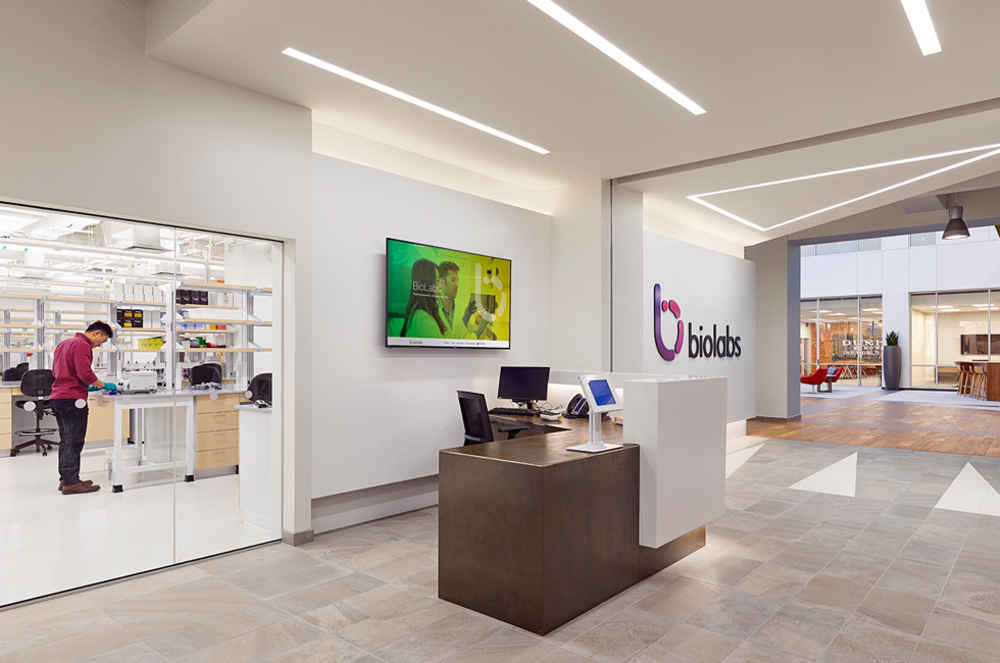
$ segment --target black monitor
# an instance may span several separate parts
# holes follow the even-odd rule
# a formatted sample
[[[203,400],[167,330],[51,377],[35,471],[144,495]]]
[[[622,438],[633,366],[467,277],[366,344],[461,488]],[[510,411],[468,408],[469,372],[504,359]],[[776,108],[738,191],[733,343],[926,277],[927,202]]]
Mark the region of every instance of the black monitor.
[[[531,408],[531,401],[545,401],[547,397],[547,389],[550,371],[550,367],[514,367],[502,366],[500,372],[498,394],[499,398],[525,403]]]

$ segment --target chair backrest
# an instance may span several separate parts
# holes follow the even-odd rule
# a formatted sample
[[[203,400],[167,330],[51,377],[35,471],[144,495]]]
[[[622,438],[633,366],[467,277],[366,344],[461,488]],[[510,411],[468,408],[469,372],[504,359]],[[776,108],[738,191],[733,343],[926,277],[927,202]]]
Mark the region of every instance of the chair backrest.
[[[191,386],[209,383],[213,383],[222,384],[222,369],[221,364],[210,362],[194,366],[190,370],[190,382]]]
[[[29,364],[25,362],[13,367],[4,370],[2,378],[4,382],[19,382],[23,376],[29,369]]]
[[[465,434],[465,445],[474,444],[494,441],[493,434],[489,419],[489,414],[484,394],[474,392],[458,391],[458,397]]]
[[[837,380],[841,374],[843,370],[843,366],[830,366],[827,370],[827,378],[833,380]]]
[[[269,406],[272,402],[272,373],[260,373],[253,377],[250,382],[248,388],[248,399],[253,402],[266,402]]]
[[[27,396],[36,397],[42,397],[51,395],[52,387],[54,380],[54,376],[52,371],[47,369],[35,369],[26,371],[22,376],[20,388],[22,393]]]

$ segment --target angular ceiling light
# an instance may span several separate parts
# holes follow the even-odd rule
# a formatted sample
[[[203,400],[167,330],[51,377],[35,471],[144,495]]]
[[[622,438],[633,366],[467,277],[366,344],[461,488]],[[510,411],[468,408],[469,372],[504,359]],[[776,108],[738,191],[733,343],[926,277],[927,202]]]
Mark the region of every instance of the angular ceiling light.
[[[970,237],[970,232],[963,218],[963,206],[959,205],[953,205],[949,207],[949,220],[943,233],[942,238],[946,240],[966,238]]]
[[[532,5],[593,46],[620,65],[695,115],[705,114],[705,109],[675,87],[671,85],[591,28],[551,0],[526,0]]]
[[[924,56],[939,53],[942,49],[925,0],[901,0],[905,12],[920,49]]]
[[[822,172],[689,195],[686,198],[733,220],[762,232],[767,232],[783,226],[891,191],[985,159],[1000,155],[1000,145],[996,143],[972,147],[847,168]],[[898,165],[982,151],[988,151],[966,159],[904,180],[846,200],[842,201],[766,226],[751,221],[705,200],[706,197],[767,187]]]
[[[434,104],[340,67],[317,57],[289,47],[283,50],[283,54],[300,61],[398,99],[514,144],[542,155],[549,154],[549,150]]]

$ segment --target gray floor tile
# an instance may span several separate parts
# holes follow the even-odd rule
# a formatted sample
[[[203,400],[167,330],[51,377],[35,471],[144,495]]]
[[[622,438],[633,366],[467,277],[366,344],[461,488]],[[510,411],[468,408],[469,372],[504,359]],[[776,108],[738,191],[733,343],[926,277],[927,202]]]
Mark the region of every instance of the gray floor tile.
[[[741,639],[729,637],[688,624],[679,624],[670,630],[659,640],[645,650],[644,657],[650,661],[682,661],[686,663],[720,663],[741,644]]]
[[[273,663],[374,663],[377,659],[351,644],[334,636],[330,636],[324,639],[311,642],[295,649],[275,659]]]
[[[295,619],[289,619],[253,630],[235,638],[229,639],[180,659],[181,663],[214,663],[220,661],[251,661],[280,656],[307,643],[330,636],[322,630]]]
[[[948,579],[950,569],[938,566],[934,566],[901,558],[893,562],[875,586],[879,588],[914,594],[935,600],[939,597]]]
[[[708,604],[688,619],[686,623],[729,637],[743,639],[747,638],[776,612],[779,606],[777,602],[765,599],[738,591],[733,591]]]
[[[890,565],[890,560],[846,551],[836,557],[828,566],[823,569],[824,574],[849,580],[863,586],[872,586],[884,573]]]
[[[907,634],[920,635],[924,628],[926,621],[934,606],[934,600],[914,594],[878,588],[873,588],[858,610],[860,614],[884,626]]]
[[[918,534],[911,538],[900,553],[901,558],[947,568],[951,568],[957,558],[962,545],[962,541],[954,541],[948,542],[926,538]]]
[[[693,564],[679,572],[686,577],[722,585],[734,585],[760,565],[760,561],[740,557],[730,554],[715,555],[707,554],[700,558],[698,564]]]
[[[954,647],[959,647],[973,650],[985,654],[1000,655],[1000,627],[980,620],[939,609],[936,609],[928,618],[923,635],[925,639]]]
[[[811,579],[796,597],[798,601],[814,605],[836,608],[853,611],[861,604],[870,589],[869,585],[862,585],[847,579],[820,573]]]
[[[755,643],[747,641],[739,647],[726,659],[724,663],[803,663],[808,660],[780,650],[767,647],[763,647]]]
[[[693,615],[706,605],[714,601],[722,595],[723,590],[717,586],[686,578],[679,578],[665,588],[646,597],[635,604],[634,608],[648,613],[652,615],[677,620],[683,620]]]
[[[304,556],[299,559],[273,562],[258,566],[225,576],[227,581],[261,598],[269,598],[350,574],[350,570],[321,562],[308,556]]]
[[[968,650],[951,647],[924,640],[919,643],[916,651],[910,662],[915,663],[993,663],[997,660],[995,655],[984,655]]]
[[[907,663],[913,654],[918,638],[871,625],[858,620],[848,623],[829,647],[821,659],[822,663]]]
[[[142,643],[133,643],[124,647],[99,655],[87,659],[88,663],[165,663],[167,659]]]
[[[763,647],[784,652],[811,660],[817,658],[834,639],[846,621],[848,612],[793,602],[785,605],[754,634],[750,641]]]
[[[462,611],[435,622],[379,649],[374,652],[377,657],[390,663],[438,661],[480,642],[503,627],[502,623],[487,617],[468,611]]]
[[[648,614],[627,610],[564,644],[565,649],[577,652],[602,663],[615,663],[629,659],[661,638],[672,625],[668,622],[651,618]]]
[[[739,591],[773,601],[782,602],[798,594],[812,578],[811,574],[775,563],[764,563],[742,579],[736,586]]]

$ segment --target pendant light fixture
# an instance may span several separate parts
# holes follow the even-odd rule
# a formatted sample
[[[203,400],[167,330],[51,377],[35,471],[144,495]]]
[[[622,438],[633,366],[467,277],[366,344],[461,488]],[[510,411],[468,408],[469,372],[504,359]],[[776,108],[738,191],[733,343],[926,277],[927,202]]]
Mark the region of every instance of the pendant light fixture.
[[[970,234],[969,230],[963,218],[963,206],[960,205],[950,204],[948,209],[949,213],[949,220],[943,234],[943,239],[947,240],[954,239],[968,238]]]

